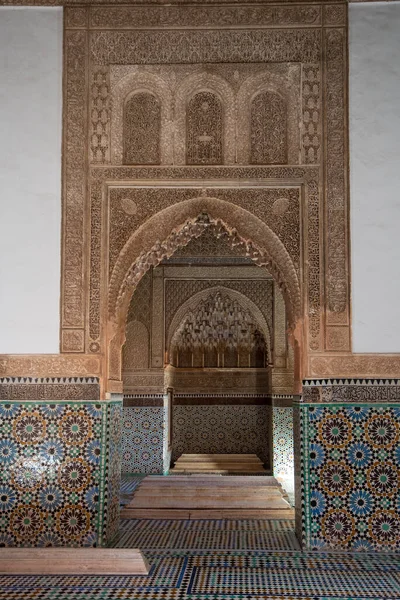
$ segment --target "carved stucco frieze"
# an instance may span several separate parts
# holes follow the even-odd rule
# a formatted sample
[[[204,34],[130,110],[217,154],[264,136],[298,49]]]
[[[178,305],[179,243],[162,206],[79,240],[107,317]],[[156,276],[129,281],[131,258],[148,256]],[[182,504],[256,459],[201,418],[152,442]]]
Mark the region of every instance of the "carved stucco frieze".
[[[91,376],[98,376],[101,372],[101,361],[99,357],[81,354],[79,355],[59,354],[55,355],[0,355],[0,376],[15,377],[26,376],[41,377],[62,377],[66,375],[70,377],[93,375]]]
[[[159,267],[158,269],[153,270],[152,285],[152,327],[151,366],[154,368],[160,368],[164,366],[164,317],[164,289],[163,268]]]
[[[277,29],[253,30],[206,30],[202,31],[190,30],[166,30],[159,32],[150,30],[126,31],[93,31],[90,40],[90,56],[92,62],[99,65],[116,64],[124,64],[128,65],[151,64],[238,62],[311,62],[319,60],[321,53],[321,30],[307,28],[294,30]]]
[[[361,377],[375,377],[380,378],[384,377],[397,378],[400,371],[400,355],[360,354],[341,353],[333,354],[326,353],[325,355],[311,356],[309,360],[309,376],[318,378]]]
[[[212,5],[215,0],[192,0],[188,7],[185,0],[175,0],[165,7],[159,0],[135,0],[135,6],[146,5],[142,12],[145,18],[150,7],[152,13],[160,14],[161,26],[167,14],[174,9],[188,8],[189,15],[187,19],[188,26],[201,25],[202,19],[209,19],[208,13],[205,9],[215,8]],[[265,0],[266,5],[273,4],[276,26],[287,19],[289,25],[311,25],[315,20],[315,10],[321,6],[310,6],[310,0],[296,0],[296,4],[293,8],[298,9],[293,13],[284,10],[291,8],[292,0],[281,0],[280,6],[276,6],[276,0]],[[222,5],[222,13],[210,11],[214,18],[209,24],[216,24],[225,11],[225,4],[228,11],[237,5],[239,6],[234,13],[236,18],[233,24],[240,26],[246,23],[241,16],[246,5],[251,5],[250,10],[244,13],[253,18],[251,25],[257,25],[260,13],[254,11],[254,0],[219,0],[218,8]],[[93,0],[0,0],[0,5],[13,6],[31,5],[36,6],[64,6],[70,10],[76,7],[73,5],[85,5],[93,8]],[[126,5],[126,0],[97,0],[96,5],[105,5],[108,9],[113,5]],[[200,14],[202,18],[198,18],[191,22],[190,16],[196,14],[191,10],[200,4]],[[330,4],[343,4],[343,0],[319,0],[319,5]],[[141,26],[152,26],[150,19],[142,22]],[[105,21],[113,24],[111,12],[110,20]],[[305,10],[298,10],[302,4]],[[356,3],[362,0],[349,0]],[[172,12],[173,18],[176,13]],[[319,21],[313,24],[318,25]],[[231,26],[230,22],[226,26]],[[317,11],[317,15],[321,14]]]
[[[90,162],[96,164],[110,163],[110,90],[109,71],[108,67],[95,67],[91,73],[90,96]]]
[[[322,100],[322,92],[321,69],[318,63],[312,64],[302,64],[302,122],[301,126],[302,142],[302,151],[301,162],[304,164],[319,164],[321,160],[322,142],[321,134],[322,130],[321,116]]]
[[[104,7],[92,6],[90,12],[90,27],[100,29],[111,27],[122,29],[139,29],[143,27],[154,28],[178,27],[189,28],[197,27],[201,28],[212,26],[217,23],[220,28],[236,26],[289,26],[302,25],[317,26],[321,24],[321,6],[270,6],[254,5],[250,7],[222,6],[214,6],[210,5],[198,7],[185,5],[179,6],[172,5],[159,7],[151,6],[142,7],[138,6]],[[328,21],[335,18],[331,11],[327,12]]]
[[[275,367],[284,368],[287,366],[287,338],[286,331],[287,327],[285,306],[283,297],[279,290],[280,289],[274,283],[273,288],[273,322],[274,344],[274,363]]]

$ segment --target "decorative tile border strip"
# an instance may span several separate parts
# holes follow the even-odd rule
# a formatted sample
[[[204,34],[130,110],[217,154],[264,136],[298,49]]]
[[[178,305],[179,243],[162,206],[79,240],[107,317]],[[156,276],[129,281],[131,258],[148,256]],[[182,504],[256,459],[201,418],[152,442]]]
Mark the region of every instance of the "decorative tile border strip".
[[[93,377],[43,377],[39,378],[31,377],[5,377],[0,379],[0,400],[19,400],[23,401],[30,400],[40,401],[75,400],[80,400],[95,401],[100,399],[100,385],[99,378]]]
[[[328,379],[324,380],[308,380],[303,382],[303,391],[301,401],[303,403],[359,403],[367,403],[400,402],[400,380],[394,379]]]

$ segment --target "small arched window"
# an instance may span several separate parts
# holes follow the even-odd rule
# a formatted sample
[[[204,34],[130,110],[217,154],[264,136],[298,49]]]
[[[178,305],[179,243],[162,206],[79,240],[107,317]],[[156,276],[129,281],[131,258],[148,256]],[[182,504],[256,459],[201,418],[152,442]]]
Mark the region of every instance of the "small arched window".
[[[197,165],[204,164],[223,164],[223,115],[222,104],[220,100],[214,93],[208,91],[204,91],[196,94],[192,97],[187,106],[186,121],[186,148],[187,164]]]
[[[287,108],[285,100],[273,92],[268,91],[261,92],[255,96],[251,104],[251,156],[250,160],[251,164],[287,164]]]
[[[148,92],[138,92],[128,98],[124,107],[124,164],[160,164],[161,111],[160,103],[157,97]]]

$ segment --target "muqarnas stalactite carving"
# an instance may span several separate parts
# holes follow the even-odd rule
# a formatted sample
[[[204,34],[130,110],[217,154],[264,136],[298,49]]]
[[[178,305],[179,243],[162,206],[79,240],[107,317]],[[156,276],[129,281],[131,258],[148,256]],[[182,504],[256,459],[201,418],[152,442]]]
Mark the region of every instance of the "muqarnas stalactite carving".
[[[209,296],[206,300],[199,303],[195,312],[189,313],[178,328],[173,337],[171,345],[171,358],[175,367],[223,367],[235,368],[252,367],[264,368],[266,362],[266,345],[264,336],[258,327],[249,311],[242,308],[238,302],[218,292]]]

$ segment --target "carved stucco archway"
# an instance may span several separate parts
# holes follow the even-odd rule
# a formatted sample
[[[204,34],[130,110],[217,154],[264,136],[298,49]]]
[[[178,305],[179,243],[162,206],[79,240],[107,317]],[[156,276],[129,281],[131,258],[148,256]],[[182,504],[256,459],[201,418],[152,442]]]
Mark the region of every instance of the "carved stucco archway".
[[[302,368],[300,362],[303,336],[302,327],[302,298],[299,280],[295,267],[284,245],[275,233],[262,221],[248,210],[220,199],[209,197],[198,197],[174,205],[159,212],[144,223],[133,233],[121,252],[112,271],[108,292],[107,361],[108,373],[108,391],[121,390],[121,353],[125,338],[126,319],[133,293],[142,276],[152,266],[157,266],[164,258],[168,258],[180,247],[187,245],[191,239],[198,237],[204,231],[204,227],[213,226],[223,235],[227,235],[232,245],[241,245],[245,254],[250,257],[257,265],[266,267],[277,283],[284,296],[289,326],[289,338],[294,347],[296,368],[295,378],[300,386]]]
[[[258,327],[265,337],[268,357],[270,363],[272,358],[271,341],[271,333],[267,322],[259,307],[249,298],[245,294],[229,288],[222,285],[218,285],[199,291],[181,305],[176,311],[172,319],[166,335],[166,344],[165,348],[170,356],[171,347],[171,343],[176,331],[186,316],[190,311],[194,312],[200,303],[205,300],[211,295],[219,292],[232,299],[237,301],[242,308],[249,311]]]

